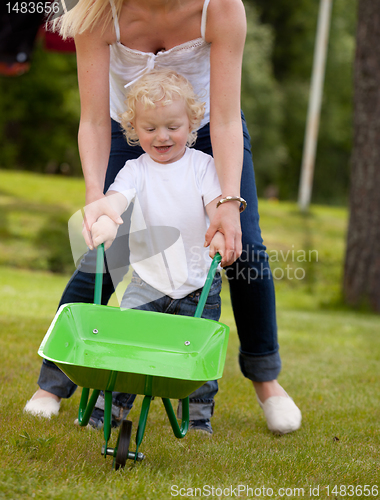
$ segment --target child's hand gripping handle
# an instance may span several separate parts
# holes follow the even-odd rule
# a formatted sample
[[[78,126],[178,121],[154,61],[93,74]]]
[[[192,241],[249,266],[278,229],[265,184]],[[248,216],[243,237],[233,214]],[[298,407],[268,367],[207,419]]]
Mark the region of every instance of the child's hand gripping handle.
[[[222,258],[220,254],[216,253],[211,264],[206,280],[205,285],[204,285],[194,317],[200,318],[202,315],[206,301],[207,301],[208,296],[215,274],[218,266]]]

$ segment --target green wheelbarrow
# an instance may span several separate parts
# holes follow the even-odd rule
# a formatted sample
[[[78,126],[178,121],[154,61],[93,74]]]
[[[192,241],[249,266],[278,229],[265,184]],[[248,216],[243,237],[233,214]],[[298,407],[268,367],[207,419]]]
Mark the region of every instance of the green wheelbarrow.
[[[144,435],[151,400],[155,397],[161,397],[175,436],[182,439],[186,434],[189,426],[189,395],[207,381],[222,378],[228,342],[229,328],[222,323],[201,318],[214,275],[221,258],[218,253],[213,260],[194,317],[181,316],[129,309],[125,310],[115,307],[101,305],[102,278],[104,257],[104,246],[98,246],[94,304],[80,303],[67,304],[60,307],[38,351],[40,356],[55,363],[74,383],[83,388],[79,407],[78,420],[80,426],[87,426],[100,391],[104,391],[105,404],[104,417],[104,445],[101,452],[105,457],[112,456],[115,470],[125,466],[127,458],[138,462],[146,458],[138,451]],[[110,447],[112,408],[112,391],[144,395],[136,435],[136,451],[129,451],[133,422],[126,420],[122,422],[115,447]],[[180,426],[173,409],[170,399],[182,399],[182,420]]]

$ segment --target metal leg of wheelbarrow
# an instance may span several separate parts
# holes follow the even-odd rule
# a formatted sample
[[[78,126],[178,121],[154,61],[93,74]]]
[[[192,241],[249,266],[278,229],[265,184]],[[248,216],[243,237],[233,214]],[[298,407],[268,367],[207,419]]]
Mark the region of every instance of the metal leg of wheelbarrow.
[[[130,438],[131,429],[126,431],[124,428],[124,434],[122,438],[123,443],[119,453],[119,457],[116,457],[118,449],[118,445],[120,440],[121,435],[119,433],[119,436],[116,448],[108,448],[108,443],[111,433],[112,409],[112,391],[104,391],[104,398],[105,402],[104,409],[104,420],[103,429],[105,442],[101,452],[104,456],[110,455],[115,457],[114,463],[118,464],[117,469],[120,466],[124,466],[122,463],[126,439],[128,439],[127,448],[127,452],[129,447],[129,439],[124,435],[129,433],[129,438]],[[87,426],[99,395],[100,390],[93,390],[89,401],[88,401],[90,389],[86,388],[83,388],[79,407],[78,420],[80,426]]]
[[[163,403],[164,405],[175,436],[180,439],[186,436],[189,426],[189,398],[187,397],[182,400],[182,417],[181,428],[178,423],[177,418],[173,409],[170,399],[162,398]]]
[[[182,399],[183,411],[181,427],[179,425],[171,403],[170,399],[166,398],[162,398],[162,400],[174,433],[177,438],[182,438],[186,435],[189,425],[189,398]],[[153,398],[152,396],[145,396],[142,404],[136,438],[136,450],[134,460],[139,460],[139,455],[138,450],[143,438],[146,426],[146,424],[151,402]]]
[[[103,428],[105,443],[105,448],[107,449],[108,440],[109,440],[111,433],[112,411],[112,392],[107,390],[105,391],[104,392],[104,421]]]
[[[129,421],[124,421],[120,430],[116,448],[108,448],[108,442],[111,435],[112,417],[112,392],[107,390],[104,393],[104,420],[103,429],[105,442],[101,452],[104,456],[110,455],[114,457],[113,465],[116,470],[120,467],[124,467],[125,465],[126,458],[135,458],[135,456],[128,456],[129,452],[129,445],[132,427],[132,423]],[[93,390],[89,401],[89,388],[83,388],[79,408],[78,417],[78,421],[81,426],[86,426],[88,423],[100,392],[100,390]]]
[[[143,439],[144,434],[148,415],[150,407],[150,404],[153,398],[152,396],[148,396],[146,395],[143,400],[140,415],[138,427],[136,435],[136,456],[135,461],[137,460],[138,450],[141,443]]]
[[[101,390],[93,390],[89,401],[88,402],[90,388],[83,388],[82,391],[79,408],[78,415],[78,421],[80,426],[87,426],[98,397]]]
[[[80,401],[78,416],[78,421],[80,426],[87,426],[88,424],[100,392],[100,390],[93,390],[89,402],[88,399],[90,390],[87,388],[83,388]],[[105,405],[104,412],[104,422],[103,429],[105,441],[105,449],[107,448],[107,444],[111,434],[112,406],[112,391],[105,391],[104,394]]]

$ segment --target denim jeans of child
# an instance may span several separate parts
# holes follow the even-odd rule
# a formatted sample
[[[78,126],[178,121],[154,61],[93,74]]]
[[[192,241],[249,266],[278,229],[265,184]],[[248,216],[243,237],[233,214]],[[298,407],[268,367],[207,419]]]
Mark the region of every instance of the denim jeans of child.
[[[240,258],[231,266],[225,270],[228,279],[234,316],[240,341],[239,361],[243,375],[251,380],[258,382],[270,381],[276,379],[281,369],[281,362],[278,350],[274,284],[259,224],[258,204],[249,134],[242,114],[242,120],[244,139],[244,159],[241,183],[241,195],[247,202],[247,208],[241,215],[243,252]],[[95,276],[95,252],[88,252],[71,278],[63,293],[60,304],[78,302],[93,303]],[[110,157],[105,182],[105,192],[119,171],[124,165],[126,160],[139,157],[143,151],[139,146],[128,146],[119,124],[112,120],[112,140]],[[44,360],[42,365],[38,384],[41,388],[62,398],[70,398],[77,386],[51,362]],[[198,139],[193,147],[212,155],[209,125],[205,125],[198,133]],[[109,273],[105,272],[103,279],[102,303],[106,305],[117,284],[111,278]],[[126,226],[129,215],[127,210],[124,217]]]
[[[166,295],[160,293],[143,280],[134,271],[131,281],[124,294],[121,304],[121,309],[136,309],[161,313],[188,316],[194,316],[202,289],[197,290],[180,299],[173,299]],[[218,390],[218,384],[216,380],[209,381],[189,395],[190,420],[210,419],[213,414],[214,402],[214,397]],[[217,322],[220,318],[221,306],[221,302],[220,293],[222,284],[221,275],[217,273],[211,286],[208,297],[203,310],[202,318],[211,319]],[[121,393],[117,392],[113,392],[113,399],[112,414],[117,418],[125,418],[134,401],[134,395]],[[100,395],[95,406],[97,408],[104,409],[104,396]],[[178,407],[178,412],[180,418],[181,416],[181,402]]]

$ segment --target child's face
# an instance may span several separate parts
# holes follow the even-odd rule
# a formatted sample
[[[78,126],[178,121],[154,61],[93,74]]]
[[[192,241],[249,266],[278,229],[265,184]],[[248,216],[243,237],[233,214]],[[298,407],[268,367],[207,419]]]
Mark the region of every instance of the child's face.
[[[153,160],[159,163],[166,164],[174,162],[180,159],[184,154],[190,128],[190,124],[186,109],[185,103],[182,99],[178,99],[167,105],[156,103],[155,108],[151,108],[145,109],[142,103],[137,102],[135,120],[133,125],[138,136],[141,147]]]

